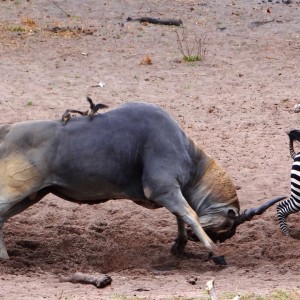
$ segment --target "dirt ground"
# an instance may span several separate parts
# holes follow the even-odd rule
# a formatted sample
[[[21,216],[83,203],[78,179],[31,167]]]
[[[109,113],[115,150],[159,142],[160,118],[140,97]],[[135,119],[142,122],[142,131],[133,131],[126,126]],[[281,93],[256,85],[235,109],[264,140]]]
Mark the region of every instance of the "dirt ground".
[[[293,111],[294,105],[300,103],[299,85],[300,75],[300,3],[295,1],[290,4],[256,1],[128,0],[90,0],[28,1],[22,0],[6,1],[0,2],[0,87],[1,123],[12,123],[25,120],[58,119],[67,108],[87,109],[86,95],[113,108],[120,104],[132,101],[141,101],[154,103],[168,110],[180,123],[186,132],[226,168],[237,187],[242,210],[277,196],[289,195],[289,174],[292,161],[289,155],[287,131],[292,128],[300,128],[299,115]],[[0,262],[0,299],[208,299],[204,283],[215,277],[217,293],[221,299],[232,299],[236,294],[244,295],[244,299],[258,299],[258,294],[274,299],[286,290],[300,298],[300,213],[290,216],[288,221],[293,237],[284,237],[278,228],[274,206],[261,216],[239,227],[235,237],[219,245],[226,257],[228,267],[216,266],[208,260],[206,251],[200,243],[190,242],[187,246],[187,255],[182,258],[174,258],[169,251],[177,231],[175,218],[165,209],[147,210],[127,200],[111,201],[95,206],[77,205],[49,195],[37,204],[9,220],[4,229],[6,243],[11,260]],[[170,26],[126,22],[126,17],[181,18],[187,37],[201,39],[205,57],[201,62],[184,62],[178,46],[175,30],[182,34],[182,29]],[[112,285],[99,290],[93,286],[58,282],[60,277],[77,271],[91,274],[106,273],[112,277]],[[195,285],[188,283],[189,278],[198,278]]]

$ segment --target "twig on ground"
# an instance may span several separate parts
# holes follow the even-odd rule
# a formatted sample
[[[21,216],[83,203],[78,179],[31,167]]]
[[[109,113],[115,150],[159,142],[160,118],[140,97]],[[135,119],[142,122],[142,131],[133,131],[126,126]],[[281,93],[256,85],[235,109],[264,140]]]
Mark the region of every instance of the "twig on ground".
[[[72,16],[68,13],[57,4],[56,2],[52,1],[51,1],[53,5],[54,5],[61,10],[61,11],[67,15],[67,17],[71,17]]]
[[[262,21],[254,21],[250,23],[249,27],[251,28],[265,25],[266,24],[276,21],[273,19],[272,20]]]

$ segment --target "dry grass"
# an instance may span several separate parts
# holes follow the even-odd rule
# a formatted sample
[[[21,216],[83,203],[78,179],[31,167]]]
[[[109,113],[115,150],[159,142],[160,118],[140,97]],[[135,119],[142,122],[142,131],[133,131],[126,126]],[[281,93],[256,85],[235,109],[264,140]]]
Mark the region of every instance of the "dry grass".
[[[25,37],[35,35],[40,35],[48,37],[75,38],[79,37],[82,35],[92,35],[97,29],[87,29],[80,25],[73,25],[71,24],[67,26],[61,23],[55,22],[46,26],[39,26],[36,21],[31,18],[22,18],[19,23],[12,24],[5,22],[0,23],[0,30],[1,46],[4,48],[18,48],[19,44],[19,40],[20,36],[24,38]],[[73,21],[73,18],[71,23],[78,23],[77,20]]]
[[[21,21],[22,24],[28,27],[33,28],[37,26],[36,22],[32,19],[30,18],[23,18]]]
[[[241,295],[240,299],[243,300],[299,300],[300,298],[300,291],[298,290],[274,290],[273,292],[268,295],[261,295],[253,294],[255,293]],[[220,300],[225,300],[232,299],[237,295],[233,293],[225,293],[227,294],[223,294],[220,298]]]
[[[177,42],[179,50],[183,56],[183,60],[188,62],[201,61],[204,59],[207,53],[206,44],[206,36],[200,36],[196,34],[194,34],[188,33],[184,27],[182,27],[181,32],[180,34],[176,29]]]

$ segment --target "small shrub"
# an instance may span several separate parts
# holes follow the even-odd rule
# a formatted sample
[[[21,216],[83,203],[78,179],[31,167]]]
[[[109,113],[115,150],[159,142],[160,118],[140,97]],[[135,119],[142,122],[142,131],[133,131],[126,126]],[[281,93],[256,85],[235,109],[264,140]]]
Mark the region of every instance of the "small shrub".
[[[177,31],[176,30],[177,40],[179,50],[183,56],[183,60],[187,62],[189,62],[202,61],[205,57],[207,53],[206,44],[206,36],[198,36],[195,34],[193,38],[190,38],[185,30],[185,28],[182,28],[181,34]]]

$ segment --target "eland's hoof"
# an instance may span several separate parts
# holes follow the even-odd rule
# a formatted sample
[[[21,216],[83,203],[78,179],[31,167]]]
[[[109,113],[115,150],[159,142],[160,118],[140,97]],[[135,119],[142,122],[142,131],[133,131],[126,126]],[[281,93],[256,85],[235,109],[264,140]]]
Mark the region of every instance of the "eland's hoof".
[[[216,265],[227,265],[227,264],[223,255],[221,256],[213,256],[212,259]]]
[[[183,255],[184,254],[184,250],[187,243],[187,240],[183,239],[177,238],[171,248],[171,253],[176,256],[180,256],[179,257]]]
[[[1,250],[0,251],[0,260],[4,259],[2,260],[8,260],[9,258],[9,256],[6,250],[7,249],[3,249]]]

